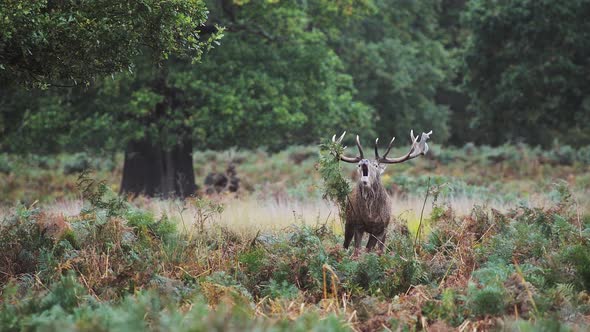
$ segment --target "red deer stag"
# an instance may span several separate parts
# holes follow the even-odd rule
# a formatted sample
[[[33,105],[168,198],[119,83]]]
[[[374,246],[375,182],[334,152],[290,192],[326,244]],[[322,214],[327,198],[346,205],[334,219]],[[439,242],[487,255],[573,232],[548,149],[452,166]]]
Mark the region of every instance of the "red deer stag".
[[[357,163],[359,179],[348,198],[345,210],[345,231],[344,248],[348,248],[354,235],[355,245],[355,255],[358,255],[364,232],[368,232],[370,236],[366,248],[370,252],[379,241],[379,251],[383,252],[387,226],[390,222],[391,212],[391,200],[381,181],[380,175],[384,172],[386,164],[402,163],[427,153],[428,149],[427,141],[433,132],[425,133],[415,137],[412,130],[410,134],[411,142],[411,147],[408,153],[398,158],[388,158],[387,156],[392,147],[395,137],[391,141],[383,156],[379,156],[378,149],[378,139],[375,140],[375,160],[364,159],[364,153],[357,134],[356,143],[360,154],[355,157],[339,156],[340,160],[349,163]],[[337,140],[334,134],[332,141],[340,144],[346,133],[345,131]]]

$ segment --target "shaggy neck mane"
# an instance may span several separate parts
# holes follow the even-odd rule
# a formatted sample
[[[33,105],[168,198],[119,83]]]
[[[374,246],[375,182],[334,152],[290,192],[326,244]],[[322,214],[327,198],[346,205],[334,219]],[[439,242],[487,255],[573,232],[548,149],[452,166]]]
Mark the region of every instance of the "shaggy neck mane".
[[[377,199],[382,196],[386,194],[386,191],[383,185],[381,184],[379,179],[375,179],[371,185],[370,186],[366,186],[360,183],[360,182],[357,184],[359,192],[360,192],[362,197],[366,200]]]
[[[360,183],[357,185],[360,195],[364,201],[370,216],[372,214],[374,207],[378,207],[382,204],[378,203],[385,200],[387,194],[385,189],[383,185],[381,184],[380,179],[376,179],[370,186],[366,186]]]

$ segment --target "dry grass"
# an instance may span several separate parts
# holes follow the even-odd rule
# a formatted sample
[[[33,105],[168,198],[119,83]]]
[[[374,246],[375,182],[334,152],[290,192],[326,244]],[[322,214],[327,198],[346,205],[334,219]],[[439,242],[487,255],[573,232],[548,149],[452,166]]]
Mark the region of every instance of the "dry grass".
[[[294,224],[301,225],[328,224],[338,234],[342,232],[342,227],[338,211],[335,205],[324,200],[310,201],[305,202],[293,200],[259,200],[252,196],[243,198],[227,197],[217,197],[212,200],[222,204],[224,209],[221,214],[213,217],[207,222],[224,226],[245,235],[252,235],[259,231],[275,233],[279,232]],[[190,203],[186,203],[176,200],[165,200],[141,198],[132,203],[150,210],[158,217],[165,214],[186,228],[196,226],[197,207]],[[393,215],[395,220],[406,223],[413,232],[417,227],[424,202],[424,197],[407,197],[393,196]],[[451,197],[437,203],[450,207],[459,215],[468,215],[475,205],[485,206],[503,212],[515,207],[519,202],[510,202],[486,201],[463,197]],[[67,217],[78,215],[83,206],[83,201],[77,200],[62,200],[43,206],[44,210],[49,214],[60,215]],[[526,203],[531,206],[541,207],[550,205],[548,196],[539,194],[530,198]],[[588,200],[586,196],[580,194],[575,196],[581,213],[586,212]],[[424,208],[424,218],[428,218],[433,208],[432,197],[429,197]],[[0,219],[10,214],[13,209],[0,209]]]

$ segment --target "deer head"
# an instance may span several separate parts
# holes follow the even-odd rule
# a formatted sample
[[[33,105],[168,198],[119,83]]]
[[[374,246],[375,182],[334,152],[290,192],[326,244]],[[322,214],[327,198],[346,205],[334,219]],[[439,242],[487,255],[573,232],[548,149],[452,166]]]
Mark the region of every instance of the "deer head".
[[[358,134],[356,137],[356,144],[360,155],[354,157],[340,156],[340,160],[349,163],[357,163],[358,166],[357,171],[359,174],[359,183],[365,186],[371,186],[380,182],[380,176],[384,171],[387,164],[401,163],[412,159],[422,155],[426,154],[429,148],[426,142],[430,137],[432,130],[415,137],[412,129],[410,133],[411,146],[409,152],[402,156],[397,158],[389,158],[387,157],[392,147],[395,137],[390,142],[383,156],[379,156],[378,147],[378,137],[375,141],[375,160],[364,159],[363,149]],[[340,144],[346,133],[345,131],[337,140],[335,134],[332,138],[332,141]]]

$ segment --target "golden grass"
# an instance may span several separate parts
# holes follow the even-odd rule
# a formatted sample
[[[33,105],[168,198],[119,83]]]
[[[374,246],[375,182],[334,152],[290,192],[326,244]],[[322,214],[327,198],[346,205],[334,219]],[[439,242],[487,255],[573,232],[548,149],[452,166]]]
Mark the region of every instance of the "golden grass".
[[[242,199],[225,199],[221,202],[224,206],[224,211],[218,216],[212,218],[211,222],[228,227],[236,231],[250,233],[261,231],[279,232],[290,226],[303,224],[308,225],[322,224],[326,223],[337,230],[341,230],[341,224],[337,207],[332,203],[323,200],[306,202],[294,201],[260,201],[252,197]],[[153,200],[145,207],[151,210],[158,216],[165,214],[187,225],[194,226],[196,222],[196,208],[191,205],[183,205],[180,201],[170,200]],[[415,197],[407,198],[393,197],[392,213],[396,220],[412,222],[419,218],[423,203],[423,198]],[[484,202],[466,198],[455,198],[448,202],[458,215],[469,214],[474,205],[484,205]],[[424,208],[425,219],[429,216],[432,210],[432,200],[429,198]],[[501,211],[505,211],[513,206],[503,205],[489,205]]]
[[[208,223],[225,226],[235,231],[246,234],[254,234],[259,231],[270,232],[280,232],[289,226],[302,224],[311,225],[319,223],[329,223],[338,229],[338,211],[334,205],[325,201],[306,202],[290,201],[260,201],[250,197],[245,199],[228,198],[221,200],[224,209],[221,214],[212,218]],[[197,210],[194,205],[189,204],[185,205],[178,201],[168,200],[155,200],[147,207],[157,215],[165,214],[177,220],[184,226],[195,227],[197,222]]]
[[[341,234],[343,230],[337,207],[332,203],[322,200],[304,202],[293,200],[258,200],[251,195],[244,198],[222,197],[214,198],[216,202],[223,204],[224,210],[220,215],[215,215],[207,222],[208,226],[215,224],[227,227],[232,230],[245,235],[253,235],[260,231],[270,233],[279,233],[294,225],[306,225],[327,224],[337,234]],[[140,207],[150,210],[158,217],[165,214],[173,220],[177,222],[180,230],[188,230],[197,226],[197,208],[191,203],[184,203],[178,200],[165,200],[142,198],[133,202]],[[429,218],[433,208],[432,196],[424,203],[424,197],[405,197],[393,196],[392,215],[396,221],[406,223],[411,233],[415,234],[419,224],[421,211],[424,205],[423,217],[425,221]],[[468,215],[476,204],[504,212],[516,206],[518,202],[505,202],[485,201],[464,197],[453,197],[437,203],[452,207],[456,215]],[[83,206],[82,200],[60,200],[42,207],[47,213],[72,217],[78,215]],[[523,203],[536,207],[545,207],[554,205],[546,195],[540,194],[531,197]],[[573,196],[580,214],[588,213],[588,197],[579,193]],[[14,208],[0,209],[0,220],[12,213]]]

